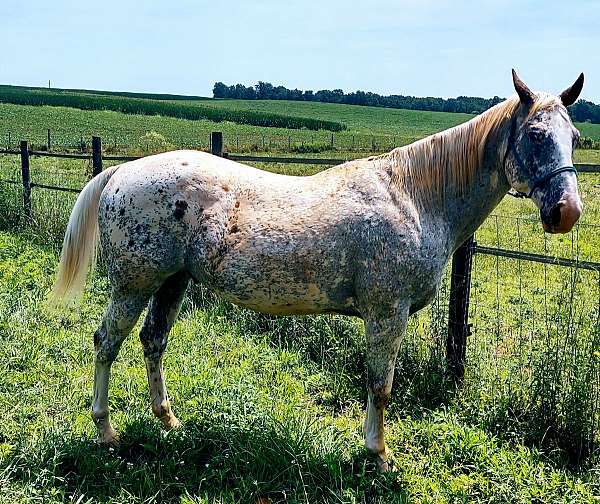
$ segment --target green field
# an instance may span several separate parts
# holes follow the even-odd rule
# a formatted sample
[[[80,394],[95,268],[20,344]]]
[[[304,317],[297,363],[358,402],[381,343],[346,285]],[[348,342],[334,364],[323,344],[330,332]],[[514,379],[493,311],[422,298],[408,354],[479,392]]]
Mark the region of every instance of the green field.
[[[278,117],[302,117],[343,124],[345,130],[340,132],[318,130],[256,126],[228,121],[216,122],[204,119],[192,120],[155,115],[126,114],[109,110],[91,110],[54,106],[33,106],[2,103],[0,91],[0,146],[14,145],[21,139],[29,140],[36,146],[44,146],[47,142],[47,129],[51,130],[52,142],[55,148],[76,147],[82,140],[88,144],[92,135],[102,136],[106,147],[116,150],[140,151],[184,147],[207,148],[210,131],[223,131],[226,150],[233,152],[255,151],[336,152],[347,156],[353,152],[383,152],[461,123],[473,117],[469,114],[417,111],[321,103],[282,101],[198,99],[192,100],[151,100],[90,94],[90,100],[109,99],[127,103],[128,98],[136,103],[166,104],[193,109],[214,109],[225,117],[229,114],[272,114]],[[582,135],[600,141],[600,124],[577,123]],[[86,98],[85,92],[72,93],[79,99]],[[588,161],[589,151],[583,151],[584,160]],[[55,93],[62,99],[62,93]],[[597,160],[597,154],[590,155]]]
[[[600,276],[595,272],[476,255],[471,298],[472,335],[469,340],[465,384],[457,390],[447,378],[444,357],[448,287],[446,281],[435,303],[412,320],[399,356],[387,437],[397,472],[379,476],[362,447],[361,425],[366,393],[361,321],[337,316],[275,318],[258,315],[218,300],[197,286],[191,291],[172,334],[165,364],[170,393],[184,429],[164,435],[151,416],[141,349],[134,329],[113,368],[110,399],[116,425],[124,440],[116,451],[96,447],[90,418],[93,335],[106,303],[108,285],[101,268],[94,277],[81,308],[67,313],[50,313],[42,302],[50,286],[64,227],[75,196],[33,188],[33,224],[23,223],[20,186],[0,183],[0,404],[5,417],[0,426],[0,501],[13,502],[276,502],[596,502],[600,497],[600,458],[594,450],[600,424]],[[274,129],[229,124],[62,108],[0,105],[1,124],[42,145],[48,128],[65,128],[65,144],[71,136],[101,134],[107,146],[111,131],[132,149],[154,151],[195,143],[193,138],[221,128],[227,137],[273,135]],[[586,211],[571,235],[544,236],[532,202],[506,198],[477,234],[479,244],[600,262],[598,175],[581,174],[579,183]],[[383,138],[415,138],[454,125],[470,116],[290,102],[290,113],[318,115],[347,124],[348,130],[335,136],[335,142],[379,135]],[[80,188],[92,173],[89,162],[33,157],[31,163],[32,181]],[[235,107],[263,106],[279,113],[287,111],[285,102],[208,101],[210,106]],[[18,157],[0,156],[0,178],[19,179]],[[323,168],[309,165],[263,164],[262,168],[301,175]],[[307,146],[329,141],[331,133],[300,131]],[[600,162],[597,151],[577,151],[577,161]],[[360,157],[346,145],[332,151],[332,157]],[[280,130],[283,139],[291,130]]]
[[[210,131],[224,131],[226,146],[231,150],[288,150],[290,137],[293,146],[313,145],[321,150],[331,150],[331,132],[258,127],[227,122],[216,123],[204,120],[193,121],[168,117],[131,115],[110,111],[84,111],[72,108],[43,106],[43,107],[0,104],[0,145],[7,143],[9,133],[14,144],[20,139],[27,139],[37,145],[46,145],[47,129],[51,130],[55,146],[76,146],[82,136],[87,142],[93,134],[101,135],[107,147],[116,143],[121,147],[143,148],[147,132],[156,132],[163,136],[167,144],[174,146],[207,146]],[[355,149],[372,150],[374,139],[376,150],[389,150],[394,146],[406,144],[427,135],[455,125],[471,117],[466,115],[389,110],[389,116],[381,113],[386,109],[373,109],[384,122],[373,119],[365,107],[351,107],[359,109],[345,132],[333,133],[335,150],[352,150],[353,136]],[[230,107],[229,102],[203,101],[214,106]],[[344,108],[344,106],[323,104],[323,108]],[[358,127],[361,117],[368,122],[366,126]],[[239,137],[240,149],[236,148]]]
[[[139,98],[128,95],[108,94],[36,88],[32,89],[0,85],[0,102],[9,104],[41,106],[60,106],[86,110],[110,110],[131,115],[144,115],[170,117],[192,120],[208,120],[214,122],[230,121],[238,124],[295,129],[340,131],[345,128],[341,123],[312,117],[297,117],[288,113],[280,114],[263,111],[210,107],[205,107],[202,100],[194,99],[194,107],[181,100]]]

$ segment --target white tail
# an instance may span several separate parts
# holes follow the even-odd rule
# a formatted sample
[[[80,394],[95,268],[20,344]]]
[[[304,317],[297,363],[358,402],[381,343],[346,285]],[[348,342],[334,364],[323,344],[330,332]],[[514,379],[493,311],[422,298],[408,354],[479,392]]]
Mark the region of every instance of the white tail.
[[[58,271],[51,295],[55,303],[64,302],[77,298],[83,291],[88,273],[95,265],[98,237],[98,213],[100,196],[107,183],[118,167],[118,166],[106,170],[89,181],[79,195],[71,213],[65,234]]]

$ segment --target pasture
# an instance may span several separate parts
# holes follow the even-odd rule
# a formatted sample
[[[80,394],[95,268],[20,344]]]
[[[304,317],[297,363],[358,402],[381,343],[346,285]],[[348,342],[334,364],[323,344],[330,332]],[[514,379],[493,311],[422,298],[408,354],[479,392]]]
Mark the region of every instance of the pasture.
[[[45,146],[47,142],[47,130],[51,130],[52,144],[56,149],[78,147],[82,139],[86,143],[92,135],[102,136],[107,149],[140,153],[171,149],[177,147],[207,148],[210,131],[223,131],[226,150],[233,152],[296,152],[303,153],[334,152],[341,157],[355,157],[354,152],[384,152],[468,120],[473,116],[469,114],[418,111],[347,105],[290,101],[195,99],[160,100],[137,97],[129,99],[150,108],[157,104],[171,104],[188,109],[195,120],[161,115],[145,115],[118,112],[119,108],[108,103],[98,102],[96,110],[83,110],[60,106],[38,106],[3,103],[0,86],[0,146],[15,145],[21,139],[28,139],[33,146]],[[317,130],[278,127],[286,124],[285,116],[317,119],[326,123],[339,123],[345,128],[341,131]],[[72,95],[83,101],[114,100],[119,104],[128,103],[128,96],[100,95],[93,92],[77,92]],[[268,127],[252,125],[247,121],[237,121],[233,115],[227,121],[227,113],[263,117],[267,124],[270,116],[280,118]],[[600,141],[600,124],[577,123],[582,135]],[[195,108],[214,110],[223,116],[224,121],[216,123],[193,114]],[[597,151],[583,150],[578,153],[578,162],[599,162],[600,158]],[[64,94],[57,92],[49,95],[64,99]],[[160,114],[160,108],[154,112]]]
[[[444,345],[448,285],[444,285],[435,303],[412,321],[400,354],[388,425],[388,440],[397,472],[389,475],[377,474],[362,447],[362,420],[366,397],[362,322],[337,316],[274,318],[249,312],[219,300],[199,287],[193,287],[171,336],[165,364],[170,394],[184,429],[166,434],[161,432],[150,411],[142,352],[134,329],[112,370],[111,399],[114,423],[122,434],[122,445],[112,451],[95,446],[89,413],[92,379],[92,336],[106,303],[107,283],[101,268],[93,277],[80,310],[56,313],[48,310],[43,302],[56,267],[58,247],[75,196],[39,190],[33,192],[34,224],[21,223],[19,186],[0,185],[0,346],[2,422],[0,426],[0,484],[5,501],[223,502],[593,502],[600,494],[597,455],[585,451],[597,434],[600,365],[598,311],[600,280],[597,273],[477,255],[473,279],[472,320],[475,334],[469,340],[465,386],[456,389],[445,375]],[[135,143],[152,131],[161,135],[156,151],[193,143],[213,129],[223,129],[226,140],[239,134],[288,136],[291,131],[210,122],[51,107],[0,105],[1,120],[17,135],[44,144],[47,127],[57,133],[65,125],[65,146],[71,137],[94,133]],[[545,237],[531,202],[506,198],[476,236],[479,244],[600,262],[598,231],[600,181],[592,174],[579,176],[585,211],[580,224],[571,235]],[[347,124],[349,130],[335,135],[350,142],[352,135],[369,143],[372,131],[389,140],[395,137],[408,141],[461,122],[470,116],[322,104],[207,101],[210,106],[264,107],[300,115],[314,114]],[[85,161],[32,159],[32,180],[81,188],[92,170]],[[0,157],[0,178],[18,179],[18,158]],[[262,168],[301,175],[320,169],[314,166],[264,164]],[[314,134],[325,146],[331,133],[302,131],[292,133],[310,144]],[[577,161],[595,162],[596,151],[577,151]],[[350,144],[336,155],[352,157],[363,156],[348,151]]]

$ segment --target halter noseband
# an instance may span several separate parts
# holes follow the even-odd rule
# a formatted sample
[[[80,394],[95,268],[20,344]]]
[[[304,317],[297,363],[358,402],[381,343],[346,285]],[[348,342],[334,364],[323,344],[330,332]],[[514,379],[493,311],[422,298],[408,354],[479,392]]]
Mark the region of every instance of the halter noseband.
[[[573,166],[562,166],[554,169],[542,176],[534,180],[530,185],[530,189],[528,193],[521,192],[511,188],[508,193],[510,195],[517,198],[530,198],[535,190],[536,189],[543,186],[544,184],[557,175],[564,172],[571,172],[577,174],[577,169]],[[526,171],[524,162],[518,153],[515,146],[516,124],[516,120],[512,120],[511,129],[508,141],[508,144],[505,156],[504,155],[503,166],[505,167],[508,156],[511,151],[520,170]]]

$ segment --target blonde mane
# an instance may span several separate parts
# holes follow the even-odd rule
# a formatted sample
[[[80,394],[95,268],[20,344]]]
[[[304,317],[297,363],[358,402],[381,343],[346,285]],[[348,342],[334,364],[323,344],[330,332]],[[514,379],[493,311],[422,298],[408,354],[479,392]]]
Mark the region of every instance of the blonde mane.
[[[462,195],[474,178],[477,171],[483,162],[488,138],[503,128],[508,128],[511,120],[519,108],[520,102],[518,96],[514,95],[467,122],[428,137],[406,146],[398,148],[374,159],[391,172],[393,184],[405,191],[409,191],[413,196],[418,192],[421,200],[430,201],[434,198],[443,200],[449,188]],[[536,100],[528,113],[528,117],[540,110],[557,106],[562,106],[558,98],[546,93],[536,93]],[[501,148],[506,150],[506,140]]]

